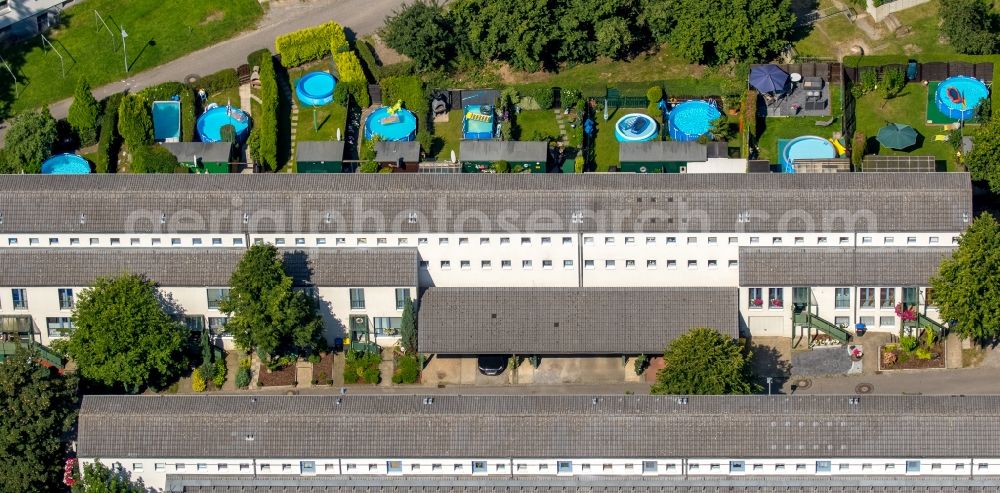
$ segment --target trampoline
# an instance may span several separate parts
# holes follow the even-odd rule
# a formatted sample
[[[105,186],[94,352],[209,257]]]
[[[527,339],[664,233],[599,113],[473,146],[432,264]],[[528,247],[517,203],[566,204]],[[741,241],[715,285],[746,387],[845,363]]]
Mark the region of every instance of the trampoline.
[[[989,96],[989,90],[984,83],[974,78],[965,76],[955,76],[942,81],[937,87],[935,93],[935,103],[940,112],[945,116],[954,120],[969,120],[973,118],[976,108],[982,100]]]
[[[656,138],[658,134],[658,126],[656,121],[651,117],[647,115],[639,113],[631,113],[623,116],[618,120],[615,126],[615,136],[619,142],[643,142],[652,140]]]
[[[152,101],[152,116],[154,127],[154,139],[159,142],[176,142],[180,141],[181,119],[180,101]]]
[[[41,164],[41,174],[64,175],[88,174],[92,172],[89,162],[83,158],[74,154],[66,153],[62,153],[51,157]]]
[[[370,139],[376,134],[384,141],[411,141],[415,139],[417,123],[415,115],[407,109],[400,108],[390,115],[390,107],[380,107],[372,112],[365,121],[365,129],[364,134],[366,139]]]
[[[710,132],[712,122],[722,116],[718,109],[711,103],[700,100],[691,100],[676,105],[670,112],[668,118],[668,128],[671,139],[675,141],[694,141]]]
[[[332,102],[336,80],[331,74],[321,71],[317,71],[306,74],[296,83],[296,93],[299,100],[303,106],[322,106]]]
[[[801,159],[832,159],[836,157],[836,150],[830,141],[821,137],[815,136],[800,136],[785,143],[780,153],[780,161],[782,172],[789,173],[795,173],[794,165],[796,160]]]
[[[243,141],[248,133],[250,126],[250,116],[238,108],[225,106],[218,106],[204,112],[198,119],[196,126],[199,137],[202,142],[222,142],[221,130],[224,125],[233,125],[236,132],[237,141]]]

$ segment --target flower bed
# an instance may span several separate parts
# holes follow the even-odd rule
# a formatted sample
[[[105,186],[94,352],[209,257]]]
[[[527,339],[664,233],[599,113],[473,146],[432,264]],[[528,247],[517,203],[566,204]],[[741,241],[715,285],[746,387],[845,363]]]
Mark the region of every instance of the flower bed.
[[[945,368],[945,348],[943,343],[935,343],[929,346],[923,346],[913,351],[908,351],[899,344],[888,344],[880,347],[880,370],[926,369]],[[921,355],[917,354],[922,350],[927,350]],[[930,358],[926,357],[929,353]]]
[[[313,385],[330,385],[333,383],[332,376],[334,357],[334,353],[330,352],[321,354],[321,359],[319,363],[314,363],[312,370]]]
[[[296,368],[295,364],[290,364],[278,370],[273,371],[269,370],[265,367],[261,368],[258,381],[259,386],[290,386],[296,384]]]

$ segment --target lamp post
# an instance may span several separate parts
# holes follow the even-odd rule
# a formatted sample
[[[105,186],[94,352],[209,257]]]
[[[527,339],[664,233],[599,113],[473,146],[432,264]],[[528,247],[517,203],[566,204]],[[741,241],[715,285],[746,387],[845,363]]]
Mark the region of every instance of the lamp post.
[[[127,51],[125,41],[128,35],[123,26],[121,32],[122,41],[123,45],[123,50],[124,64],[126,75],[128,72],[128,68]]]
[[[767,377],[766,380],[766,382],[768,386],[768,395],[770,395],[772,394],[772,390],[771,385],[773,380],[772,377]]]

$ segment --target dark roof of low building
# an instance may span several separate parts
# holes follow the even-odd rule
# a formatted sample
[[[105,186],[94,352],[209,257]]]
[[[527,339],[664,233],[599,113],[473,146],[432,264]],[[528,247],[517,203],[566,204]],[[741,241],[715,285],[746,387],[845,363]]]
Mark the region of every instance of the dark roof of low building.
[[[707,145],[696,142],[666,141],[649,141],[647,142],[621,142],[619,148],[620,162],[703,162],[708,159]]]
[[[706,145],[707,158],[729,158],[729,146],[728,142],[709,141]]]
[[[205,142],[166,142],[159,144],[173,154],[179,162],[185,163],[192,163],[196,157],[205,162],[228,162],[231,154],[231,144],[227,142],[203,143]]]
[[[695,230],[717,232],[875,231],[963,232],[973,212],[971,182],[968,173],[730,174],[490,174],[309,174],[264,173],[258,174],[175,175],[167,174],[0,175],[0,235],[14,233],[187,233],[314,234],[388,232],[414,233],[545,232],[679,232]],[[438,220],[442,212],[463,220]],[[468,221],[470,213],[482,220]]]
[[[444,354],[646,354],[660,352],[675,338],[696,327],[709,327],[736,338],[738,334],[738,294],[735,288],[429,288],[421,298],[419,341],[418,346],[422,352]]]
[[[938,273],[940,263],[951,255],[953,249],[949,247],[741,247],[739,252],[740,286],[928,286],[930,278]]]
[[[507,141],[485,140],[461,140],[459,147],[459,159],[463,161],[486,162],[504,161],[517,162],[547,162],[548,143],[535,141]]]
[[[307,162],[343,162],[344,154],[345,145],[343,141],[299,141],[296,145],[296,160]]]
[[[845,158],[815,159],[804,159],[800,158],[795,160],[794,164],[796,173],[832,173],[851,172],[851,163],[849,159]]]
[[[865,172],[936,172],[936,157],[927,155],[870,155],[865,157],[860,171]]]
[[[766,160],[748,160],[747,171],[749,173],[771,173],[771,163]]]
[[[347,395],[313,395],[84,396],[79,416],[76,454],[82,458],[437,458],[504,457],[527,458],[658,458],[711,457],[764,458],[997,457],[1000,451],[1000,396],[925,396],[869,395],[858,397],[830,395],[776,396],[651,396],[627,395],[589,396],[517,396],[434,395],[431,402],[421,395]],[[918,428],[920,433],[900,433]]]
[[[117,275],[124,272],[142,274],[164,287],[227,286],[232,274],[245,252],[245,248],[214,247],[203,248],[0,248],[0,286],[12,287],[71,286],[91,286],[96,278]],[[334,287],[417,286],[418,253],[414,248],[316,248],[305,250],[282,249],[286,270],[297,286]]]
[[[416,141],[410,141],[408,142],[377,142],[375,145],[376,156],[375,161],[384,163],[387,162],[398,162],[399,157],[403,158],[404,163],[412,163],[420,161],[420,143]]]

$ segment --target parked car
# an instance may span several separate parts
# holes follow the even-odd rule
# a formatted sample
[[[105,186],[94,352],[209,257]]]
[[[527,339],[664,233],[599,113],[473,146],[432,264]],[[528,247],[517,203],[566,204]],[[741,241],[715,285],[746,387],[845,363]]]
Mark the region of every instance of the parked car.
[[[505,355],[480,355],[478,358],[478,369],[483,375],[494,376],[502,374],[506,368],[509,356]]]

